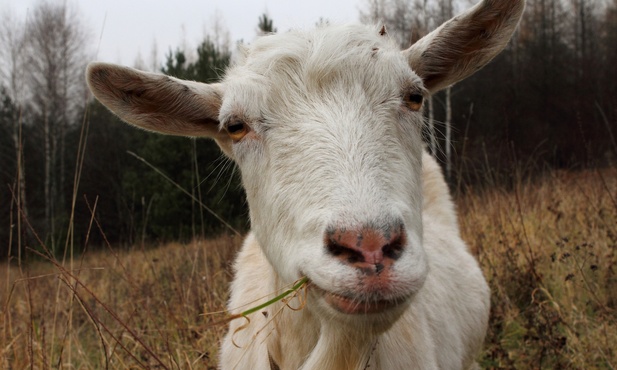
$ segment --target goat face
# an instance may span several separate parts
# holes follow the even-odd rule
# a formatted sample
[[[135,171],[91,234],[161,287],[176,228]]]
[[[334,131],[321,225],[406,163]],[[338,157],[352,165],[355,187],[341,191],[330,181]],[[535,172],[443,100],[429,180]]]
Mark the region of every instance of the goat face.
[[[127,122],[146,129],[169,134],[213,137],[226,154],[235,160],[240,168],[249,203],[253,232],[282,284],[289,284],[305,275],[311,280],[309,309],[339,320],[356,323],[363,320],[381,330],[392,323],[422,286],[427,274],[427,259],[422,245],[421,112],[422,98],[477,71],[502,50],[516,28],[524,7],[524,1],[485,0],[439,27],[403,52],[398,51],[388,37],[374,28],[359,26],[325,27],[309,33],[294,32],[262,38],[251,46],[240,63],[229,70],[223,83],[206,85],[104,64],[91,64],[87,73],[89,86],[97,98]]]
[[[347,26],[319,30],[310,34],[296,33],[266,37],[257,41],[240,65],[230,70],[224,82],[225,90],[220,116],[221,125],[232,137],[230,151],[240,168],[250,207],[252,229],[273,267],[284,281],[292,282],[305,275],[311,280],[311,298],[316,300],[320,308],[336,315],[397,312],[422,285],[427,272],[425,253],[422,248],[421,137],[422,115],[420,107],[426,92],[421,79],[413,72],[404,57],[388,38],[380,36],[377,30]]]

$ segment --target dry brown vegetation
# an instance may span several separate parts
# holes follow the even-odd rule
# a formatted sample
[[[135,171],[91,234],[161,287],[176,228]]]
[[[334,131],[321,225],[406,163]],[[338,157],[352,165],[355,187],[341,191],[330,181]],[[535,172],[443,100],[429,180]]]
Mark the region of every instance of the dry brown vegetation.
[[[553,172],[534,182],[517,181],[517,185],[510,192],[491,190],[467,195],[458,201],[463,236],[479,259],[492,290],[492,312],[489,331],[481,361],[482,368],[527,369],[614,369],[617,363],[617,258],[615,250],[617,243],[617,171]]]
[[[233,256],[240,242],[239,238],[223,237],[209,242],[196,241],[187,245],[172,243],[152,250],[108,251],[89,253],[81,259],[75,259],[73,276],[46,262],[36,262],[21,271],[15,266],[3,266],[3,272],[9,276],[0,293],[3,304],[0,325],[0,369],[38,369],[61,368],[97,369],[101,368],[122,369],[134,368],[205,369],[216,368],[218,342],[225,331],[225,325],[210,325],[223,318],[223,314],[206,316],[205,312],[219,312],[224,309]]]
[[[574,172],[554,172],[533,181],[521,181],[511,190],[471,190],[458,199],[461,228],[465,239],[478,257],[492,288],[492,316],[484,352],[480,356],[481,367],[499,369],[614,369],[617,364],[617,274],[617,170]],[[123,369],[130,368],[208,369],[216,367],[218,343],[226,327],[211,324],[224,316],[203,314],[221,311],[227,298],[227,285],[230,279],[230,261],[240,242],[238,238],[223,237],[209,242],[196,241],[187,245],[171,244],[152,249],[137,247],[129,251],[101,251],[74,258],[72,275],[48,262],[32,262],[20,268],[14,264],[1,266],[0,369],[35,368]]]

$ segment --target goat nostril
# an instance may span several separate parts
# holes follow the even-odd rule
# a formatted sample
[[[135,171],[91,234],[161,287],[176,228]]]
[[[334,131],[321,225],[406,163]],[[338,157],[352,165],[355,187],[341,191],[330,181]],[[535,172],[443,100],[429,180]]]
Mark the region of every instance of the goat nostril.
[[[333,255],[335,256],[339,256],[344,253],[345,248],[337,243],[333,242],[334,241],[329,241],[327,244],[328,251]]]
[[[397,260],[403,255],[406,243],[406,238],[404,230],[401,225],[398,230],[366,226],[366,227],[349,229],[337,228],[328,229],[326,233],[324,242],[328,253],[340,261],[346,264],[353,265],[359,268],[369,268],[374,272],[379,273],[389,267],[393,261]]]
[[[334,256],[338,258],[346,261],[351,264],[357,263],[366,261],[363,255],[361,252],[354,249],[348,248],[332,240],[327,243],[327,248],[330,253]]]
[[[386,258],[393,259],[391,260],[396,260],[401,257],[404,248],[402,242],[399,240],[397,240],[392,243],[385,245],[382,250],[383,252],[383,256]]]

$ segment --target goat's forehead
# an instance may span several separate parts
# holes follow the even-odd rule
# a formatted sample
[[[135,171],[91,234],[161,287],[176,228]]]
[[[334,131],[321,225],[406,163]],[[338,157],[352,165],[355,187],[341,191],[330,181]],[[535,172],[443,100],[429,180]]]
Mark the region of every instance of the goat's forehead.
[[[243,60],[228,71],[225,81],[227,86],[226,95],[232,99],[225,106],[233,106],[232,111],[242,106],[242,110],[255,111],[247,106],[248,104],[263,112],[264,107],[283,109],[287,114],[291,113],[289,109],[299,109],[298,103],[305,102],[311,105],[310,99],[316,99],[323,103],[323,97],[337,95],[335,101],[341,101],[345,95],[357,102],[358,94],[377,101],[386,100],[391,94],[406,85],[421,84],[421,80],[413,73],[393,40],[387,36],[381,36],[377,27],[358,25],[320,27],[311,31],[293,31],[283,34],[262,37],[249,47]]]
[[[227,80],[233,83],[235,79],[244,84],[248,76],[261,76],[277,86],[277,80],[284,80],[285,84],[304,86],[313,83],[322,85],[328,82],[363,81],[370,83],[386,83],[385,78],[400,78],[402,74],[410,72],[394,41],[389,36],[381,36],[377,28],[360,25],[347,25],[343,26],[324,26],[311,31],[292,31],[282,34],[266,36],[258,39],[246,50],[246,54],[238,64],[227,73]]]

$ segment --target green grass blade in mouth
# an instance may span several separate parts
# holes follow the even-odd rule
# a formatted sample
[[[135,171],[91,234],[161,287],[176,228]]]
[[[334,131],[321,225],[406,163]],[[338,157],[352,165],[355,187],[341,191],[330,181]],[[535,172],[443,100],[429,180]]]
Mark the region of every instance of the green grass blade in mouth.
[[[252,314],[277,302],[282,300],[286,297],[295,292],[296,292],[308,283],[308,277],[304,277],[299,280],[289,289],[280,294],[264,303],[246,310],[240,313],[232,315],[220,321],[216,322],[210,325],[214,326],[222,324],[226,324],[231,321],[240,318],[244,318],[248,319],[248,315]]]
[[[238,316],[245,316],[249,315],[266,307],[276,302],[281,300],[290,294],[298,290],[308,282],[308,277],[304,277],[296,282],[291,288],[277,296],[262,304],[242,312]]]

